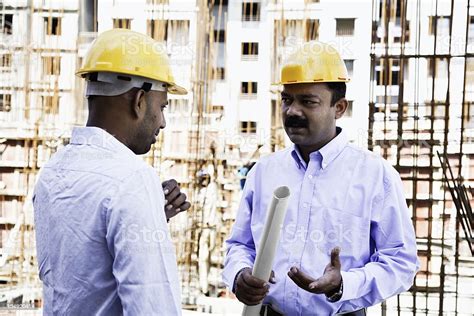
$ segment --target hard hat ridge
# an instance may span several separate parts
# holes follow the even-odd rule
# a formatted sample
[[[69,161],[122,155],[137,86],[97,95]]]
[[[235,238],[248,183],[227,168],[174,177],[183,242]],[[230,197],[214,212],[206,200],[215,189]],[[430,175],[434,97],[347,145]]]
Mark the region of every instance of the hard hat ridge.
[[[349,80],[345,63],[336,49],[328,44],[317,41],[311,41],[305,43],[296,49],[296,51],[290,55],[281,68],[281,78],[279,84],[311,83],[326,82],[348,82]]]
[[[186,89],[176,84],[174,77],[172,73],[169,59],[164,46],[150,37],[140,33],[125,29],[114,29],[101,33],[92,44],[84,60],[82,67],[76,73],[76,75],[83,77],[91,73],[105,72],[123,74],[142,77],[166,83],[168,92],[172,94],[187,94]]]

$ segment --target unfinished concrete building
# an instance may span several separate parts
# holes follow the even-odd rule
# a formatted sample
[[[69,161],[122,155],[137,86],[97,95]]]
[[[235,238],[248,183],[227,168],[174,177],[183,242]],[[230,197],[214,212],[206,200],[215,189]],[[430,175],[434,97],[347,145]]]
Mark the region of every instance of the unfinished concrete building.
[[[39,302],[42,293],[36,274],[31,199],[35,178],[43,163],[59,148],[67,143],[72,126],[84,124],[87,112],[82,93],[82,82],[73,75],[96,33],[112,28],[127,28],[147,34],[167,45],[176,79],[191,92],[185,96],[171,96],[166,128],[150,153],[144,156],[162,178],[176,178],[194,205],[188,214],[179,216],[169,223],[176,246],[182,286],[184,308],[197,310],[216,303],[206,298],[228,295],[220,278],[225,253],[224,242],[231,229],[240,197],[239,170],[264,154],[280,149],[289,143],[281,124],[279,90],[272,83],[277,81],[279,66],[287,54],[303,40],[329,41],[341,51],[352,80],[348,85],[349,112],[339,123],[350,131],[351,141],[380,153],[394,165],[402,176],[417,235],[422,268],[412,289],[369,310],[371,315],[416,314],[468,314],[473,301],[472,219],[451,194],[453,181],[447,181],[443,171],[448,157],[457,186],[472,187],[474,179],[474,115],[474,11],[471,0],[242,0],[98,0],[76,1],[5,0],[0,2],[0,185],[1,236],[0,280],[4,285],[0,303],[14,300]],[[469,202],[473,200],[472,190],[465,194]]]
[[[472,306],[474,295],[473,289],[474,263],[472,249],[472,215],[465,215],[451,195],[452,183],[447,181],[443,169],[448,159],[454,174],[446,173],[468,188],[473,186],[474,174],[474,125],[473,108],[474,86],[473,67],[474,9],[472,1],[454,1],[434,0],[430,1],[384,0],[374,0],[372,8],[371,79],[370,85],[368,146],[389,160],[401,174],[417,237],[421,269],[410,291],[381,305],[382,312],[395,311],[399,313],[465,315],[473,313],[467,306]],[[473,193],[471,188],[466,196],[468,201],[465,206],[470,209],[473,201]],[[470,225],[463,225],[466,216]]]
[[[31,198],[37,172],[54,151],[67,140],[69,128],[77,122],[74,93],[75,88],[74,69],[76,62],[76,45],[78,30],[78,1],[41,1],[37,0],[11,1],[0,1],[0,171],[0,245],[1,249],[0,266],[0,281],[3,285],[0,296],[0,306],[12,300],[38,303],[41,293],[37,275]]]

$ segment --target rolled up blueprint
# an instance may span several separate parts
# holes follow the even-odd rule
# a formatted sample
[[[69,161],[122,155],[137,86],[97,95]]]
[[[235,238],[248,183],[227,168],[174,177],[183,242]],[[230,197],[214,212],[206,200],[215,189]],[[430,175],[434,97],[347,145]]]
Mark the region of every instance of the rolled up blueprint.
[[[288,199],[290,195],[290,191],[288,187],[284,186],[280,186],[274,191],[272,200],[267,213],[264,229],[261,238],[255,262],[253,268],[252,275],[262,280],[268,281],[271,275],[272,267],[280,236],[282,225],[287,211]],[[262,303],[254,306],[245,306],[243,310],[243,316],[259,316]]]

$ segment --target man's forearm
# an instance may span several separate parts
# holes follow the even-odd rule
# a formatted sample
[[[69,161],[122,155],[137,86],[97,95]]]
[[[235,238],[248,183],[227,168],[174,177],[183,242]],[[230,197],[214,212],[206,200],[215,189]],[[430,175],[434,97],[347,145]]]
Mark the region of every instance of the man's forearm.
[[[344,287],[342,296],[340,301],[349,301],[361,308],[374,305],[392,296],[407,290],[411,287],[417,268],[416,259],[412,260],[399,260],[400,258],[386,256],[378,254],[378,261],[371,262],[360,268],[349,269],[348,271],[341,271]]]
[[[231,244],[227,253],[223,273],[223,279],[229,289],[234,290],[234,282],[238,273],[245,268],[252,267],[254,262],[255,256],[255,250],[246,245],[240,244]]]

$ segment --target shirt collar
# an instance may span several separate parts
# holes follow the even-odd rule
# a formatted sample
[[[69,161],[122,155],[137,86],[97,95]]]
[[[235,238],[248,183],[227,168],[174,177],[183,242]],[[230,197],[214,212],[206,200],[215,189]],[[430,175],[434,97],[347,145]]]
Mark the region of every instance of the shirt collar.
[[[344,130],[340,127],[336,127],[336,137],[332,139],[329,143],[324,146],[318,151],[314,152],[310,154],[310,160],[321,160],[321,168],[324,169],[339,155],[347,144],[348,140],[347,136]],[[291,154],[296,163],[298,168],[306,168],[306,163],[302,157],[298,148],[296,144],[294,144]]]
[[[69,144],[82,145],[93,145],[110,150],[115,152],[124,153],[130,155],[136,156],[132,151],[116,138],[105,130],[101,128],[95,127],[74,127],[72,131],[71,139]]]
[[[296,144],[293,144],[293,148],[291,152],[291,155],[295,161],[298,168],[299,169],[301,168],[306,169],[307,165],[303,158],[302,157],[300,152],[299,149]]]

